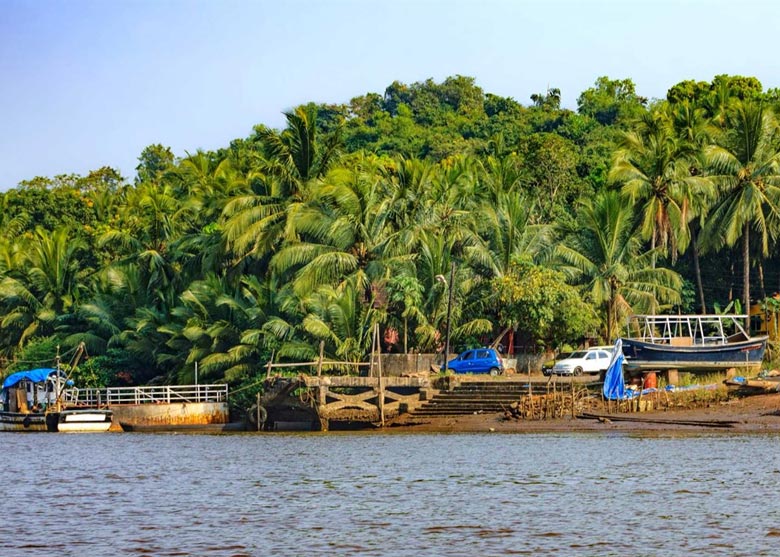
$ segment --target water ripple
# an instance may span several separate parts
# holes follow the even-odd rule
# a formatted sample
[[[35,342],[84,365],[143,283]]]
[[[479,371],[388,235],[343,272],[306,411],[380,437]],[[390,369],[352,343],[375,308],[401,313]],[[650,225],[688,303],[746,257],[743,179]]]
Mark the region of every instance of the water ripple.
[[[780,485],[776,456],[777,436],[752,435],[483,435],[315,434],[210,436],[142,435],[20,435],[2,434],[5,475],[12,480],[5,494],[21,516],[8,511],[0,526],[4,555],[27,557],[91,555],[245,557],[315,555],[469,556],[478,555],[598,555],[731,556],[774,555],[780,533],[780,511],[765,494],[776,493]],[[44,464],[30,462],[30,454],[47,455]]]

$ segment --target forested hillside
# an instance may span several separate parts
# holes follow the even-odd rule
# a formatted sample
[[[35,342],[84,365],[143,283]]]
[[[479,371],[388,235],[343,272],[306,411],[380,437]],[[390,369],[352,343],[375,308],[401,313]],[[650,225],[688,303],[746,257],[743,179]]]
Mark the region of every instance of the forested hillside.
[[[441,82],[393,83],[382,93],[368,93],[341,105],[304,105],[289,111],[283,131],[256,125],[252,134],[214,152],[173,153],[163,145],[150,145],[140,154],[135,176],[125,177],[107,166],[81,176],[34,177],[0,195],[0,370],[33,367],[84,342],[90,357],[78,370],[82,386],[139,384],[150,381],[191,382],[197,361],[201,381],[228,381],[235,386],[255,381],[265,362],[314,359],[323,340],[328,359],[365,361],[374,324],[380,323],[386,352],[442,351],[450,290],[452,351],[488,342],[507,331],[504,342],[533,353],[579,343],[585,339],[614,340],[630,313],[714,311],[733,302],[738,310],[759,303],[774,313],[779,302],[770,297],[780,289],[777,239],[780,228],[780,93],[764,89],[754,77],[718,76],[710,82],[685,81],[670,88],[666,99],[649,100],[638,95],[631,79],[600,78],[577,98],[577,111],[562,109],[557,88],[533,95],[529,104],[484,92],[471,77],[454,76]]]

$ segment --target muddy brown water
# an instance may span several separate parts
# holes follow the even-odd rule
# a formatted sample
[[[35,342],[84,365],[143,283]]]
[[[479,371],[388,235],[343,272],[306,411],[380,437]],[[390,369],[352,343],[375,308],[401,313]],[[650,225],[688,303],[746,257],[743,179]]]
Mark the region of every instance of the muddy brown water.
[[[0,528],[1,556],[293,556],[332,555],[423,556],[552,555],[754,556],[780,554],[780,452],[778,435],[696,434],[460,434],[370,433],[200,435],[138,434],[1,434],[5,506]]]

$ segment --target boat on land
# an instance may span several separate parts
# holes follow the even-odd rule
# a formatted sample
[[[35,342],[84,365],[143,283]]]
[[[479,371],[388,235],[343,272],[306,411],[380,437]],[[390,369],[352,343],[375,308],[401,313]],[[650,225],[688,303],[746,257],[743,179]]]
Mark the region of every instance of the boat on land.
[[[634,315],[629,318],[628,336],[621,338],[626,370],[651,371],[674,370],[720,370],[732,368],[758,368],[762,363],[768,336],[750,337],[741,324],[749,317],[745,315]]]
[[[0,431],[39,431],[62,432],[97,432],[108,431],[111,425],[113,415],[110,409],[90,408],[68,406],[63,400],[67,398],[68,393],[67,388],[72,384],[60,370],[51,368],[39,368],[31,370],[13,373],[4,380],[0,397],[2,408],[0,412]]]

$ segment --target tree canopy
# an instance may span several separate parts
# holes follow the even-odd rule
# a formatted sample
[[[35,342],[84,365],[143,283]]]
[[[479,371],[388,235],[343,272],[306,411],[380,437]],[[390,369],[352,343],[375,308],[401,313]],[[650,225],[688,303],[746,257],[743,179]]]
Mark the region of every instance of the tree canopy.
[[[483,91],[472,77],[456,75],[439,82],[392,83],[382,92],[370,92],[340,104],[307,104],[287,110],[281,131],[261,125],[221,149],[174,154],[166,145],[152,144],[140,152],[134,178],[102,165],[88,173],[29,178],[0,197],[0,371],[21,365],[60,345],[65,350],[83,341],[92,357],[84,379],[94,384],[190,381],[197,361],[204,379],[248,385],[267,362],[315,357],[322,341],[328,359],[365,361],[378,323],[385,351],[441,351],[448,325],[454,351],[490,342],[511,328],[513,347],[534,351],[596,338],[609,343],[621,332],[627,313],[663,310],[693,311],[689,285],[697,284],[697,308],[729,303],[740,286],[747,305],[780,289],[777,239],[780,232],[780,135],[776,119],[780,96],[751,77],[718,75],[710,82],[687,80],[671,86],[666,99],[647,100],[630,79],[599,78],[577,97],[577,111],[561,108],[562,92],[553,86],[523,102]]]

